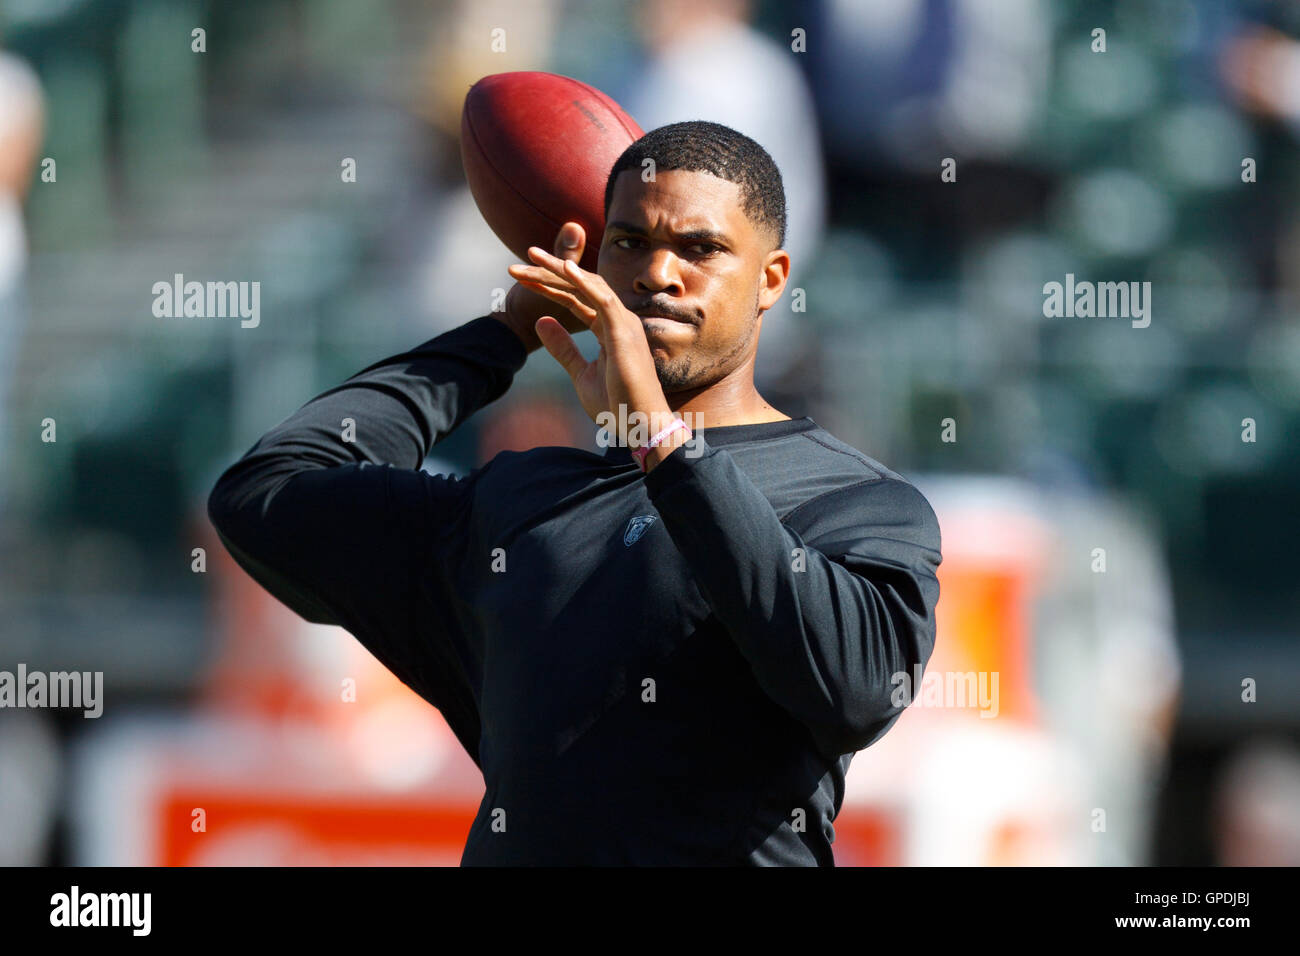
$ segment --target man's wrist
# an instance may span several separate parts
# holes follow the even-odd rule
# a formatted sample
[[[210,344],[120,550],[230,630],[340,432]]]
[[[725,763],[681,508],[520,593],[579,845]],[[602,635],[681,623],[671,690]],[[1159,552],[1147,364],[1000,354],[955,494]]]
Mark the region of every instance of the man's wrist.
[[[525,328],[525,323],[520,321],[508,311],[498,311],[490,313],[492,317],[499,321],[512,331],[520,341],[527,352],[532,353],[543,346],[532,325]]]
[[[645,461],[645,470],[647,474],[666,458],[677,448],[689,441],[689,434],[686,429],[678,429],[647,453]]]
[[[646,416],[650,424],[646,438],[646,442],[676,421],[682,421],[682,425],[675,428],[656,445],[646,450],[643,469],[647,474],[674,450],[691,438],[691,432],[679,415],[669,410],[665,410]]]

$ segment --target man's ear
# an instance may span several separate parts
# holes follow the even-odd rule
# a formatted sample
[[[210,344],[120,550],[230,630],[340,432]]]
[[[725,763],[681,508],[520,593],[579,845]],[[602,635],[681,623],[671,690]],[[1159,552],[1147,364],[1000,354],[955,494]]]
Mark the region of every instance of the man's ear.
[[[775,249],[766,255],[761,276],[758,303],[761,312],[770,309],[779,299],[782,294],[789,276],[790,260],[788,253],[782,249]]]

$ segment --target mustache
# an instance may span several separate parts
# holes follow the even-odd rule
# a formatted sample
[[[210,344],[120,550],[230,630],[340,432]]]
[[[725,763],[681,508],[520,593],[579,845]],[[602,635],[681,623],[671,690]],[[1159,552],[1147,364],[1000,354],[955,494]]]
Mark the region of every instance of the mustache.
[[[660,316],[692,324],[698,324],[699,318],[697,314],[692,311],[682,308],[672,303],[650,300],[643,303],[636,303],[625,306],[631,311],[639,316]]]

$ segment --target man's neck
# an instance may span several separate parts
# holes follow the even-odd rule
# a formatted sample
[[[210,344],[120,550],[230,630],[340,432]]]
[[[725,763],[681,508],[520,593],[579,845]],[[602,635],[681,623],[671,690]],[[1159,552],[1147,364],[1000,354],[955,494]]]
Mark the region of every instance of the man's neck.
[[[688,425],[698,428],[712,428],[790,420],[790,416],[773,407],[754,388],[751,380],[746,388],[727,388],[724,383],[718,383],[708,389],[695,393],[674,393],[667,396],[671,409],[685,419]]]

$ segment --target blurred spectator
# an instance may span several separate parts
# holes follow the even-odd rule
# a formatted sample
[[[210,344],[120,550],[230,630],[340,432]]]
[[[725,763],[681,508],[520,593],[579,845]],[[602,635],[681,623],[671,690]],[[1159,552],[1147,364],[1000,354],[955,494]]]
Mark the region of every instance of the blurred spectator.
[[[9,465],[8,407],[10,386],[26,316],[22,285],[27,259],[27,243],[22,217],[21,203],[29,185],[43,133],[43,102],[39,80],[26,63],[0,51],[0,514],[3,510]]]
[[[780,169],[786,193],[788,224],[785,247],[793,261],[787,290],[777,305],[765,314],[756,364],[756,380],[778,375],[802,355],[808,338],[798,326],[805,324],[791,314],[792,293],[804,276],[821,240],[825,215],[825,188],[821,144],[811,92],[790,48],[776,43],[747,24],[752,5],[744,0],[653,0],[638,7],[638,24],[652,56],[644,71],[634,81],[623,105],[646,131],[671,123],[698,119],[722,123],[750,137],[767,149]]]
[[[461,114],[467,90],[485,75],[517,71],[544,70],[561,11],[557,0],[520,4],[505,0],[456,0],[438,18],[424,50],[414,109],[436,133],[430,167],[422,171],[431,181],[432,190],[418,208],[421,224],[412,227],[411,241],[394,246],[409,249],[416,287],[412,292],[420,307],[407,321],[407,334],[420,339],[437,335],[491,310],[494,289],[508,290],[513,281],[505,270],[516,260],[485,223],[463,179],[459,149]],[[446,282],[447,275],[456,275],[457,282]]]
[[[558,0],[538,0],[525,4],[507,0],[455,0],[431,36],[423,56],[422,77],[415,104],[416,112],[445,134],[450,145],[458,142],[462,109],[466,92],[475,82],[487,75],[522,70],[545,70],[544,61],[553,42],[561,11]],[[458,157],[453,157],[452,166],[458,167]]]
[[[815,22],[817,53],[809,62],[831,156],[847,164],[882,163],[937,173],[939,157],[1003,156],[1023,145],[1047,94],[1052,32],[1042,0],[885,0],[873,3],[825,0]]]
[[[1279,119],[1289,124],[1293,132],[1300,133],[1300,43],[1271,27],[1252,25],[1224,44],[1220,54],[1220,71],[1225,82],[1245,107],[1263,115]]]
[[[45,863],[46,845],[60,807],[59,792],[62,760],[55,731],[48,716],[40,711],[7,709],[0,718],[0,822],[0,867],[41,865]]]
[[[1213,814],[1218,862],[1222,866],[1267,866],[1294,867],[1300,865],[1300,753],[1293,745],[1269,740],[1247,744],[1232,757],[1220,776]]]

